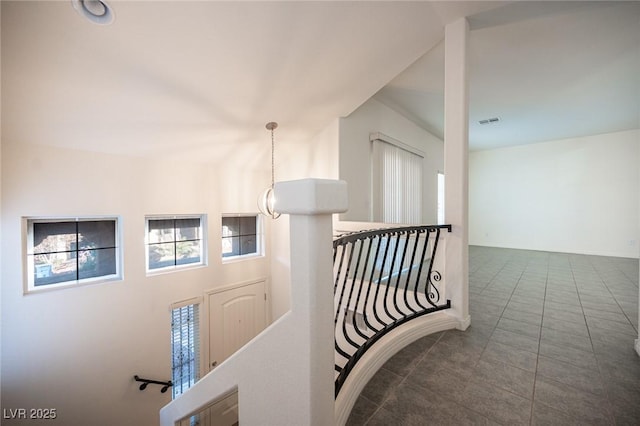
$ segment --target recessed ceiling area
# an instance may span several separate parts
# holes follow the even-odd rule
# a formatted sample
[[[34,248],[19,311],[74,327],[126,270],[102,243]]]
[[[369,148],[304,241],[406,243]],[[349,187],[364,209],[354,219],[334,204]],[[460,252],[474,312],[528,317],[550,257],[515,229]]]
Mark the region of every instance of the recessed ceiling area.
[[[95,25],[78,15],[69,1],[1,1],[3,143],[34,143],[102,152],[215,162],[238,155],[239,145],[267,156],[264,122],[279,121],[278,138],[281,144],[310,139],[335,119],[349,114],[373,95],[442,138],[443,108],[443,26],[462,16],[470,16],[470,145],[475,150],[640,127],[639,121],[640,53],[640,2],[380,2],[233,2],[199,1],[109,2],[117,18],[109,25]],[[499,116],[500,122],[482,127],[477,121]]]
[[[263,123],[274,120],[279,122],[279,144],[310,139],[339,116],[346,116],[438,42],[446,22],[469,13],[495,7],[496,2],[445,3],[419,2],[235,2],[197,1],[109,2],[117,18],[109,25],[95,25],[77,14],[70,1],[2,1],[2,69],[3,143],[34,143],[102,152],[215,162],[241,155],[248,161],[245,148],[267,155]]]
[[[640,2],[517,2],[472,17],[469,47],[470,101],[470,146],[472,151],[640,128]],[[442,138],[443,128],[444,46],[440,43],[377,93],[376,98]],[[491,125],[480,125],[479,120],[500,116],[500,121]]]

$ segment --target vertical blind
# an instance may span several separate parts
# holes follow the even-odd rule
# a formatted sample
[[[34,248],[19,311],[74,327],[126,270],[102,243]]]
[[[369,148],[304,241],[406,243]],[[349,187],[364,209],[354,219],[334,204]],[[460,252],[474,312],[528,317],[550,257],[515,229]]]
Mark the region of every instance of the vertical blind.
[[[381,139],[373,139],[373,156],[372,154],[374,220],[389,223],[416,224],[421,223],[422,219],[423,156]]]
[[[174,399],[194,384],[199,378],[199,352],[200,348],[199,329],[199,304],[191,304],[184,306],[172,308],[171,328],[172,334],[171,338],[172,348],[172,367],[173,397]]]

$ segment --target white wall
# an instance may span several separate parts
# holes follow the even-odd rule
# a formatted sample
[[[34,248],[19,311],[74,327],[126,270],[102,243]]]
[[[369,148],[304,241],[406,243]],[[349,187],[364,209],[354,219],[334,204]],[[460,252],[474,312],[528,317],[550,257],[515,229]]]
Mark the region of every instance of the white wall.
[[[2,408],[57,408],[58,419],[43,424],[78,425],[157,425],[159,409],[169,401],[171,392],[161,394],[159,386],[150,386],[141,393],[132,375],[164,380],[170,379],[170,303],[201,295],[205,289],[268,276],[270,259],[264,258],[221,265],[220,216],[222,212],[255,212],[257,196],[269,177],[264,170],[256,174],[241,167],[206,166],[199,164],[116,156],[4,141],[2,147],[2,380]],[[98,215],[121,215],[123,228],[124,277],[122,281],[23,295],[21,216]],[[145,275],[144,236],[145,214],[204,213],[208,215],[209,266],[149,277]]]
[[[475,245],[503,247],[627,257],[638,257],[639,178],[640,130],[629,131],[563,140],[485,151],[471,152],[470,160],[470,244]]]
[[[340,179],[346,180],[349,186],[349,211],[340,216],[341,220],[358,221],[371,221],[371,162],[370,133],[380,132],[426,153],[424,163],[423,224],[437,224],[437,173],[444,170],[443,142],[436,137],[380,102],[373,97],[347,117],[340,119]]]

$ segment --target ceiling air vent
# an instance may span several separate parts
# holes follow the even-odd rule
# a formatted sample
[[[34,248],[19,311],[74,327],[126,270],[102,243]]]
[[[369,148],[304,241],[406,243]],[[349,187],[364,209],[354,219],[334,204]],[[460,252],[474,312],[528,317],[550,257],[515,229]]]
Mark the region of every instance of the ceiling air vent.
[[[477,122],[482,125],[493,123],[500,121],[501,120],[497,117],[492,118],[480,120]]]

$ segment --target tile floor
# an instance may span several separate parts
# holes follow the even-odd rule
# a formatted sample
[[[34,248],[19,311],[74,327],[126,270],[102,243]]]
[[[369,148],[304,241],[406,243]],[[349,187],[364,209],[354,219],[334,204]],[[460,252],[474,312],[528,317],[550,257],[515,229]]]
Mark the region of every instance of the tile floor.
[[[618,258],[479,247],[470,247],[470,308],[472,324],[467,331],[448,331],[425,337],[404,348],[385,364],[366,386],[352,410],[348,425],[432,425],[494,424],[511,425],[640,425],[640,358],[633,349],[634,339],[638,338],[638,260]]]

